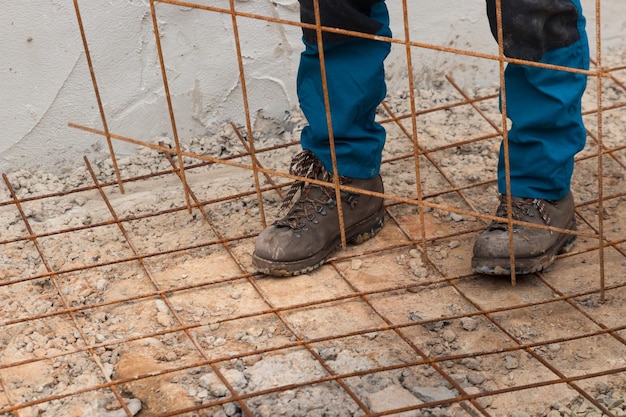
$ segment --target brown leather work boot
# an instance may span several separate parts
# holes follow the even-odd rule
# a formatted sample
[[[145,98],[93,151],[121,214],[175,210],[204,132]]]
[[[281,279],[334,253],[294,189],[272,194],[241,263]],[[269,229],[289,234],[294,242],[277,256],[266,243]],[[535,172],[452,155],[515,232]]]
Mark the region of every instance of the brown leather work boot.
[[[338,211],[335,191],[332,186],[326,187],[304,182],[296,182],[290,190],[283,204],[283,208],[287,207],[299,189],[300,195],[287,214],[259,234],[252,258],[252,265],[261,273],[277,276],[290,276],[306,273],[320,266],[341,243]],[[373,237],[382,226],[384,219],[383,198],[341,191],[341,197],[344,222],[347,241],[358,243]],[[309,151],[301,151],[293,160],[290,169],[290,173],[297,176],[332,182],[333,175],[325,170],[320,161]],[[340,176],[341,184],[374,192],[383,193],[383,186],[381,176],[370,179],[352,179]]]
[[[515,274],[527,274],[543,270],[553,263],[557,255],[569,250],[576,236],[571,234],[560,233],[526,226],[514,225],[513,238],[515,270]],[[504,222],[493,221],[478,237],[474,245],[471,267],[474,272],[493,275],[511,275],[508,224]],[[571,192],[566,197],[557,201],[512,197],[512,219],[537,224],[547,225],[564,229],[575,230],[575,219],[573,198]],[[507,218],[507,203],[506,196],[502,195],[495,216]]]

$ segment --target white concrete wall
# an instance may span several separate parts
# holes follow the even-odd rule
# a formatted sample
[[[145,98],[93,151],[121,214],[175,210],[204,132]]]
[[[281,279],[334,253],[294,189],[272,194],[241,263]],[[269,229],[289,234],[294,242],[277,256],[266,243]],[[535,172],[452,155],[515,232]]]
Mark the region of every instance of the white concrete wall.
[[[75,166],[82,157],[106,148],[104,138],[66,126],[70,122],[98,128],[102,127],[72,0],[4,0],[0,17],[0,171],[7,172],[24,167],[50,169]],[[99,1],[81,0],[79,4],[109,126],[111,132],[144,140],[160,135],[171,136],[171,128],[158,61],[148,0],[121,0]],[[243,108],[230,15],[157,3],[157,13],[180,140],[210,131],[224,121],[243,122]],[[241,18],[238,22],[252,114],[261,108],[270,116],[279,118],[297,104],[294,83],[300,49],[300,28]],[[464,49],[495,53],[496,49],[488,29],[483,0],[409,0],[412,23],[412,40]],[[442,73],[451,74],[464,85],[471,83],[486,85],[496,81],[497,66],[492,62],[426,50],[414,50],[415,68],[421,83],[432,83]],[[235,0],[238,10],[294,21],[298,19],[298,0]],[[604,45],[624,45],[624,0],[602,0]],[[387,63],[390,92],[405,87],[406,66],[403,48],[395,48]],[[403,21],[400,0],[388,0],[395,35],[401,38]],[[589,36],[595,37],[595,0],[583,0],[589,20]],[[228,8],[229,0],[197,0],[199,4]],[[133,147],[115,141],[116,152],[120,155],[133,152]]]

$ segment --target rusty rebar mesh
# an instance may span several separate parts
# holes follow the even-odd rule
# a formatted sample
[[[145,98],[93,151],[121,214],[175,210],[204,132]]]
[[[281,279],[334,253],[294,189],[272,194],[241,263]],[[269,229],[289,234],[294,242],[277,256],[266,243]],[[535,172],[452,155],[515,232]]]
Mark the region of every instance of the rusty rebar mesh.
[[[159,170],[130,178],[111,156],[113,170],[104,172],[85,158],[89,182],[57,193],[24,194],[16,180],[4,174],[0,205],[0,227],[10,232],[0,238],[0,300],[1,304],[0,416],[65,415],[133,416],[137,411],[130,398],[140,399],[144,416],[211,415],[302,415],[283,407],[332,392],[332,415],[501,415],[517,410],[547,413],[557,400],[585,401],[605,415],[619,415],[598,394],[626,391],[626,325],[623,308],[626,297],[625,151],[623,115],[626,104],[626,71],[623,62],[603,67],[600,52],[594,61],[584,105],[589,144],[576,158],[577,242],[572,251],[559,257],[555,269],[509,280],[472,275],[468,266],[473,238],[491,219],[496,182],[491,169],[468,176],[447,166],[451,154],[493,151],[503,137],[497,91],[464,91],[450,75],[445,81],[455,94],[443,103],[421,103],[410,112],[400,112],[395,103],[415,97],[391,97],[382,104],[380,119],[395,146],[385,151],[382,171],[407,174],[387,181],[387,225],[373,240],[339,250],[328,263],[312,274],[280,280],[256,274],[249,261],[256,236],[270,220],[292,179],[283,163],[298,150],[298,141],[271,145],[255,143],[240,57],[246,125],[231,127],[237,141],[226,157],[198,153],[180,146],[173,108],[167,97],[175,144],[155,144],[109,132],[95,77],[94,84],[104,128],[71,125],[114,141],[132,142],[160,154]],[[258,23],[299,24],[237,11],[233,1],[212,5],[161,1],[231,16],[235,29],[238,19],[257,19]],[[446,123],[450,115],[472,119],[472,131],[448,134]],[[165,58],[158,46],[165,90],[169,96]],[[415,387],[444,391],[448,395],[417,395]],[[415,43],[408,48],[429,47],[445,53],[471,53]],[[50,208],[66,205],[68,211],[50,213]],[[155,2],[151,2],[155,29],[158,36]],[[88,39],[81,24],[80,29],[88,56]],[[404,39],[389,40],[404,48]],[[98,72],[89,59],[92,76]],[[475,52],[476,58],[495,59]],[[602,97],[612,95],[610,106]]]

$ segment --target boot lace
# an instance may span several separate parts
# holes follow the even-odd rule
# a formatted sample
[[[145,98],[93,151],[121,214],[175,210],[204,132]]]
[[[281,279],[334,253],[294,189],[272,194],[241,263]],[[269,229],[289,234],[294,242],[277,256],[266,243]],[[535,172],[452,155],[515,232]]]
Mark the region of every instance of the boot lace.
[[[308,183],[303,180],[296,180],[289,189],[280,208],[281,212],[291,205],[296,193],[300,191],[300,197],[293,205],[287,215],[273,223],[278,226],[288,227],[294,230],[306,230],[308,222],[318,224],[317,215],[325,216],[327,207],[331,208],[336,206],[335,196],[333,188]],[[324,168],[322,164],[313,153],[307,150],[303,150],[292,159],[289,171],[291,175],[329,182],[333,181],[333,175]],[[353,207],[356,203],[356,195],[349,193],[345,193],[348,204]],[[347,178],[340,177],[341,184],[347,182]]]
[[[546,204],[544,200],[538,199],[513,199],[511,202],[512,211],[511,216],[513,220],[522,221],[528,221],[528,217],[534,217],[537,212],[546,225],[550,225],[551,221],[550,216],[546,208]],[[500,199],[500,203],[496,211],[495,216],[504,218],[508,218],[507,205],[507,197],[503,194]],[[506,229],[507,223],[505,222],[501,222],[493,221],[489,227],[491,229]]]

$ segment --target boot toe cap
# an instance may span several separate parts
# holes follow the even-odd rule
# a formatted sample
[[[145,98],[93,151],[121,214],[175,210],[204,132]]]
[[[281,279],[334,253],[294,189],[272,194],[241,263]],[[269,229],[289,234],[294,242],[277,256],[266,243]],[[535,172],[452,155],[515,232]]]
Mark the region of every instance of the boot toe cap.
[[[296,261],[310,256],[314,252],[312,247],[306,243],[311,241],[300,238],[296,232],[289,228],[284,227],[270,226],[261,232],[258,236],[256,241],[254,255],[259,258],[270,260],[274,262],[285,262]]]

